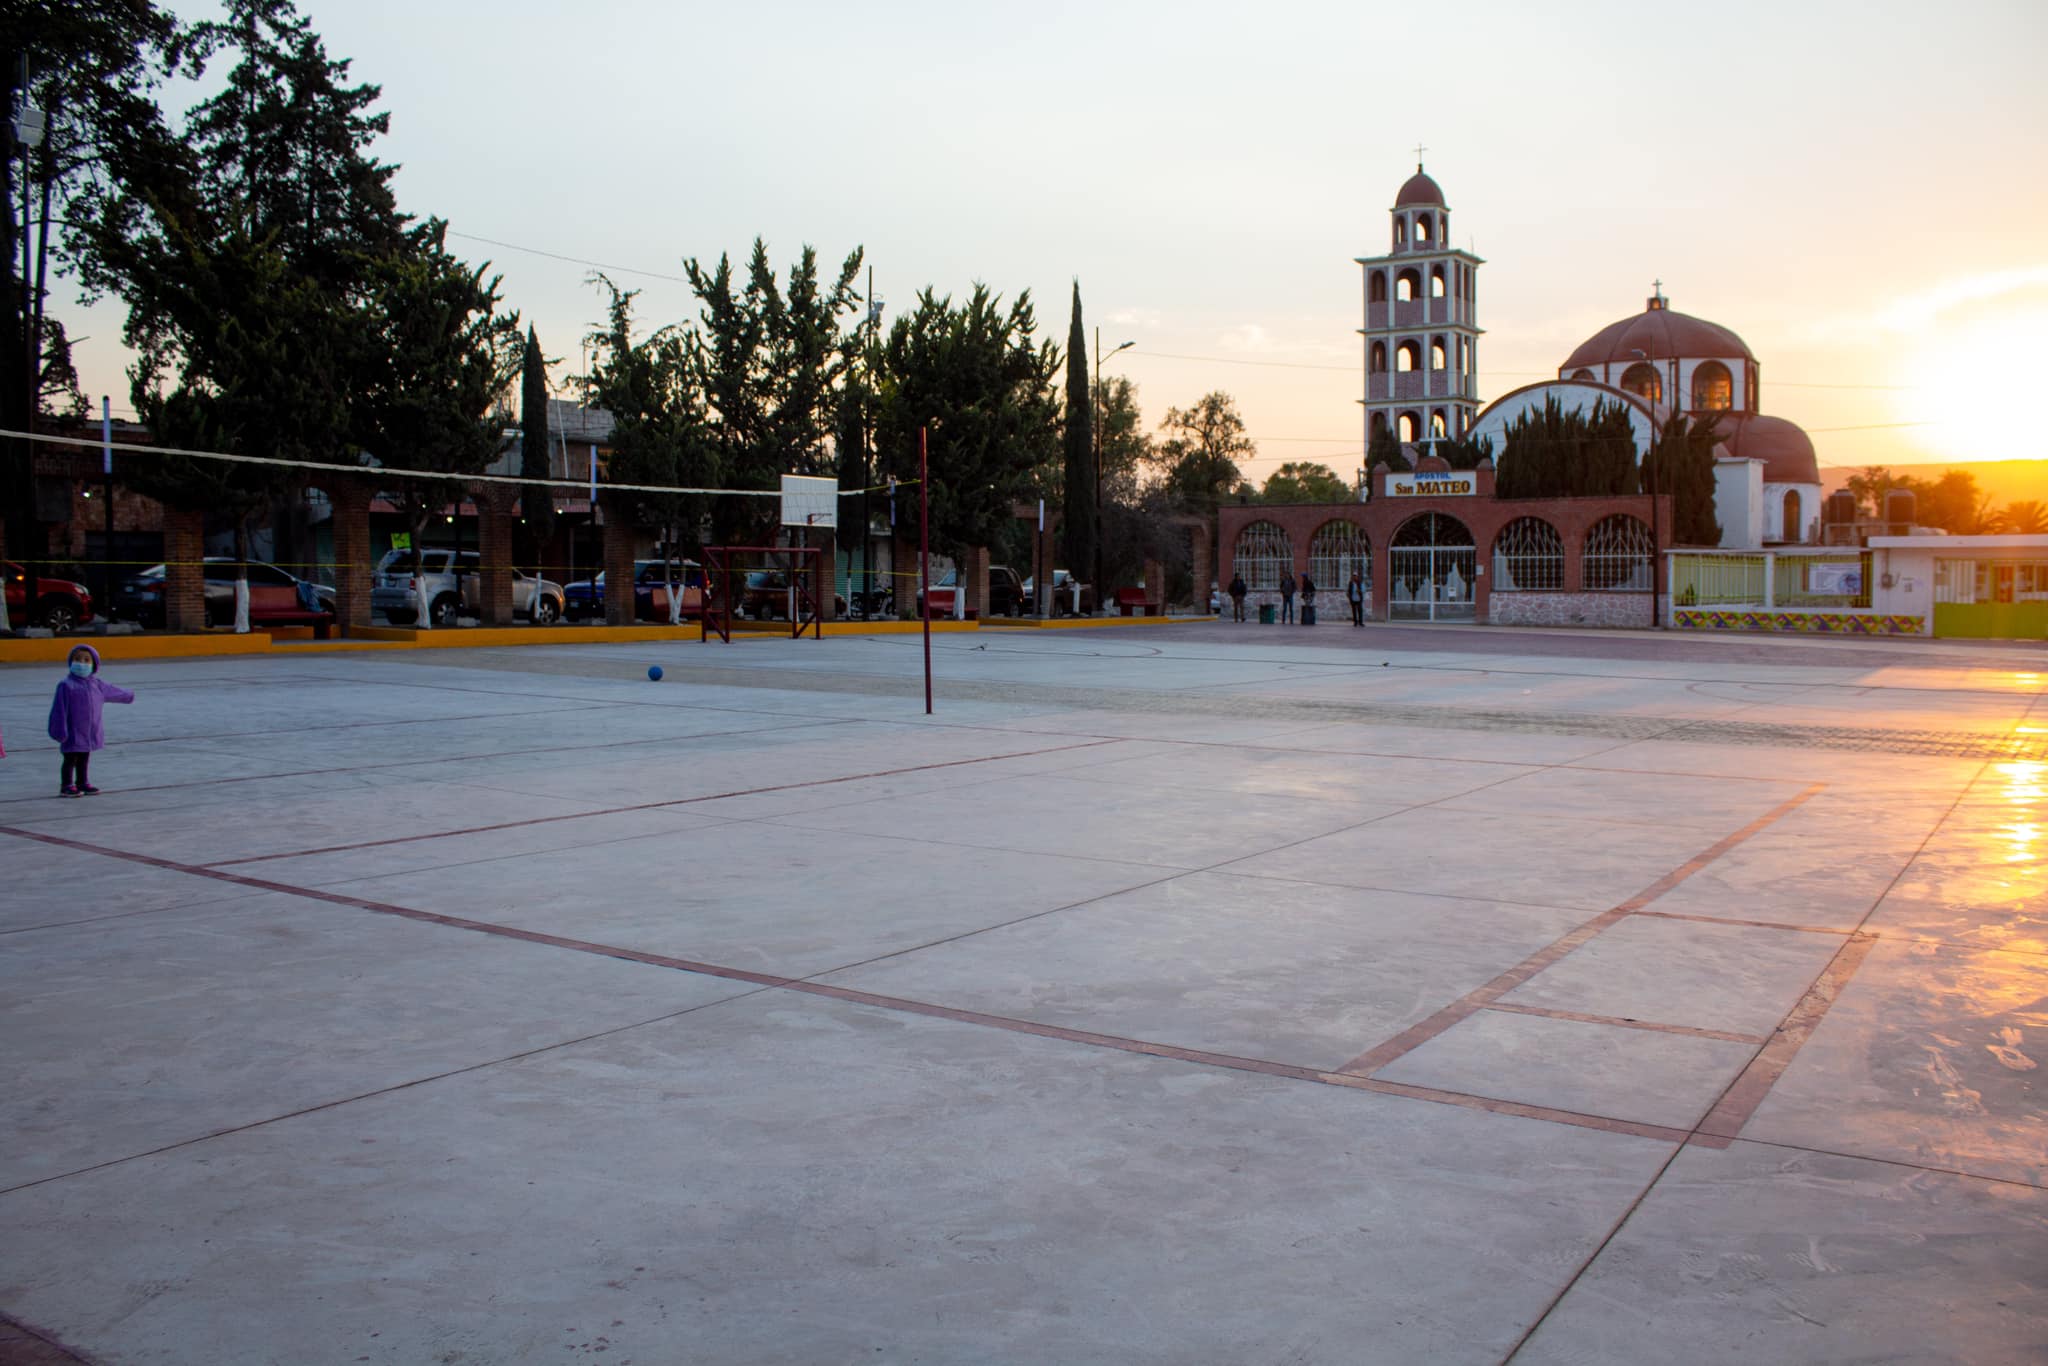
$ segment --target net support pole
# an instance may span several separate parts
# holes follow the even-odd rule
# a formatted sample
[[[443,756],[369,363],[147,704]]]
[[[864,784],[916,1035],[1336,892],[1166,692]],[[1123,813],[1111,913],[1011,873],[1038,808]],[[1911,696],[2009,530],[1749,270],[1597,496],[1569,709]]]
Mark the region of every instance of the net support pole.
[[[919,549],[922,611],[925,695],[925,711],[928,716],[933,713],[930,628],[931,612],[928,544],[928,471],[927,428],[921,426],[919,436],[920,486],[920,545]]]

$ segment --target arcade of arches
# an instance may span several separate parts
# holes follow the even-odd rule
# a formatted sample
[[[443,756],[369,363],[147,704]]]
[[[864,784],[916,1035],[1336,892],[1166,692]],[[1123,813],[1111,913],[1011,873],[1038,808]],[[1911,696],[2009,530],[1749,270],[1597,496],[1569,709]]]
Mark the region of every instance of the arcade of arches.
[[[1656,547],[1670,543],[1669,497],[1655,499],[1658,525],[1654,535],[1648,519],[1653,501],[1645,496],[1500,501],[1492,497],[1492,470],[1484,468],[1474,473],[1478,497],[1380,497],[1366,504],[1227,506],[1219,510],[1218,582],[1242,575],[1254,603],[1276,600],[1282,575],[1307,573],[1333,621],[1341,620],[1345,586],[1356,571],[1366,588],[1372,620],[1514,624],[1648,626],[1655,621]]]

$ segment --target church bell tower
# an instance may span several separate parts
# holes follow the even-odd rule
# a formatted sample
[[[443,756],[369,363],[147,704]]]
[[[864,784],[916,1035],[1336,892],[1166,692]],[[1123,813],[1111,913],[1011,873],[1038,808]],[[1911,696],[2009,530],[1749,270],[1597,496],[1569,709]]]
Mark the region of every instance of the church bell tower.
[[[1389,251],[1385,255],[1357,258],[1364,275],[1364,435],[1368,449],[1375,433],[1385,429],[1406,445],[1436,437],[1462,437],[1471,429],[1478,407],[1476,383],[1476,270],[1483,260],[1450,244],[1450,212],[1441,191],[1418,158],[1416,173],[1402,185],[1391,210]]]

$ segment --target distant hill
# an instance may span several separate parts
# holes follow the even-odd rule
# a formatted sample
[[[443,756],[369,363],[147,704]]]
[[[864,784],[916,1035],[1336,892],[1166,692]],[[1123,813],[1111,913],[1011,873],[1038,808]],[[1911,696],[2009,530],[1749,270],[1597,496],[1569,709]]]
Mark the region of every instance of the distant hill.
[[[2048,502],[2048,460],[2016,460],[1939,464],[1900,464],[1887,466],[1893,473],[1933,481],[1949,470],[1964,470],[1973,475],[1979,488],[1993,497],[1998,505],[2031,499]],[[1832,492],[1845,486],[1848,479],[1865,467],[1859,466],[1822,466],[1819,471],[1824,492]]]

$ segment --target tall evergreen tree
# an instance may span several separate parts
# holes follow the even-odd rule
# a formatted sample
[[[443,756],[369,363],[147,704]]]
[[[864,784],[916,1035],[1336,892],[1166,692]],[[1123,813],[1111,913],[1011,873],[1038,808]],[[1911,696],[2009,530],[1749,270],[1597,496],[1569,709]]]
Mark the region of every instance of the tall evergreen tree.
[[[1717,414],[1708,414],[1694,420],[1683,413],[1674,413],[1660,431],[1650,453],[1644,459],[1642,490],[1668,496],[1672,499],[1673,538],[1678,545],[1717,546],[1722,532],[1715,514],[1714,450],[1717,440]]]
[[[1064,433],[1064,514],[1061,551],[1071,572],[1080,577],[1094,574],[1100,531],[1097,519],[1093,409],[1082,308],[1077,280],[1073,286],[1068,344]]]
[[[521,478],[544,479],[551,477],[551,443],[549,427],[549,399],[545,359],[534,328],[530,325],[521,360]],[[527,545],[522,550],[536,564],[552,537],[555,520],[553,490],[527,487],[520,493]]]

